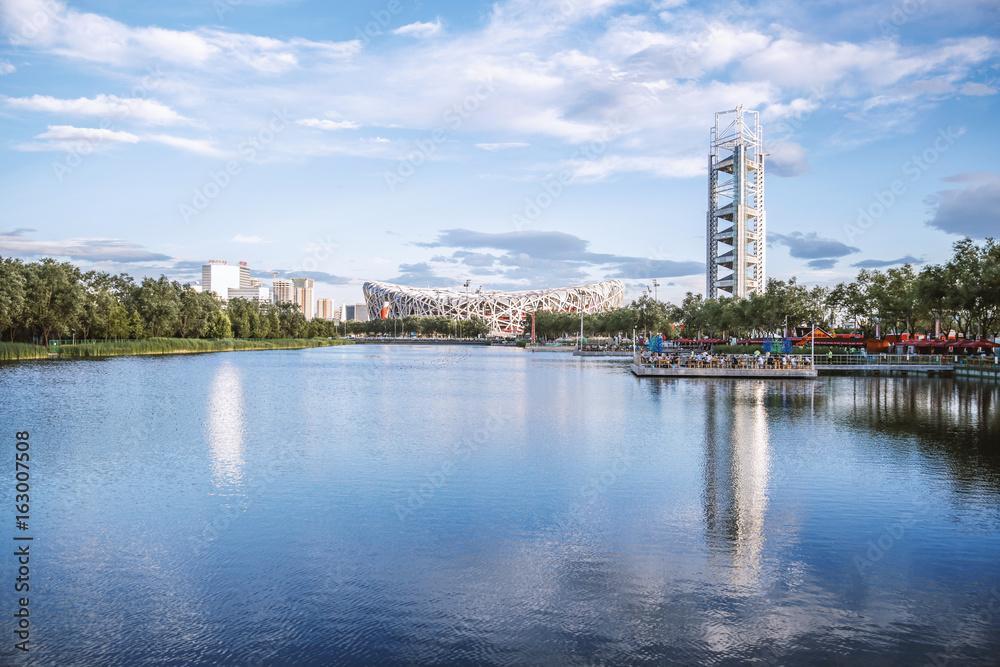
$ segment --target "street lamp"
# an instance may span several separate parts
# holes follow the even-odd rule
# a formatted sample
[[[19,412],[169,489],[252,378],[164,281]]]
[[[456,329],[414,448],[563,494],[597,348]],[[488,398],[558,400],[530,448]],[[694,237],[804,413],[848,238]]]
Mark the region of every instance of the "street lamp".
[[[471,310],[469,302],[469,288],[471,283],[471,279],[466,279],[464,286],[466,290],[466,301],[467,319],[471,318]],[[464,331],[464,324],[463,329]]]
[[[654,278],[652,281],[653,286],[654,290],[654,301],[658,301],[657,290],[657,289],[659,285],[658,280]]]

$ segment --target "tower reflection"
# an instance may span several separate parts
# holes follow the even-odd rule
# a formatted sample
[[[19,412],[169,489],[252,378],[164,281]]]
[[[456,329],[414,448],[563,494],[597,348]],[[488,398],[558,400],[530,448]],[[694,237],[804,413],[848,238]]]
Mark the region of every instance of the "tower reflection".
[[[766,403],[767,385],[761,381],[714,382],[706,389],[704,480],[703,501],[707,541],[711,562],[727,574],[730,583],[738,586],[755,584],[759,576],[764,538],[764,521],[767,508],[770,459],[770,436]]]

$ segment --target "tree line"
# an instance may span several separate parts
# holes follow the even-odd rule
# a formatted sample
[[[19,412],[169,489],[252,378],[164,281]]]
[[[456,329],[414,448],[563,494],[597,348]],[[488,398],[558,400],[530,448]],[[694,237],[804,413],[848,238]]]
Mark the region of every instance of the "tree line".
[[[668,338],[744,338],[782,335],[785,329],[812,323],[829,329],[838,323],[853,321],[854,329],[867,336],[879,333],[918,333],[934,331],[936,321],[943,330],[954,329],[968,337],[995,336],[1000,328],[1000,246],[992,238],[979,245],[968,237],[954,244],[951,259],[940,265],[928,264],[918,271],[910,264],[886,270],[861,269],[854,280],[830,288],[802,286],[794,277],[786,281],[769,279],[765,293],[744,298],[707,299],[689,292],[679,305],[658,301],[646,294],[624,307],[601,313],[583,315],[583,334],[630,337],[634,331],[641,334],[662,333]],[[267,304],[235,298],[224,305],[214,294],[197,292],[163,276],[135,281],[130,275],[95,271],[83,272],[74,265],[48,258],[28,263],[12,258],[0,258],[0,336],[10,340],[65,338],[141,339],[149,337],[210,338],[299,338],[335,336],[339,334],[454,336],[474,337],[489,334],[487,324],[478,318],[458,321],[445,317],[415,317],[340,323],[317,319],[307,321],[295,304]],[[536,335],[543,340],[578,335],[581,323],[579,313],[539,311],[535,313]],[[531,316],[520,323],[530,336]]]
[[[954,243],[952,257],[944,264],[928,264],[918,271],[910,264],[886,270],[861,269],[853,281],[841,283],[831,288],[802,286],[793,276],[789,281],[769,279],[764,293],[742,298],[705,299],[702,295],[688,292],[680,304],[657,301],[646,294],[627,306],[602,313],[583,315],[583,334],[631,337],[634,329],[638,334],[661,333],[668,338],[752,338],[783,335],[787,329],[812,324],[832,330],[839,323],[852,322],[853,330],[865,335],[933,332],[937,321],[943,331],[956,330],[968,338],[996,336],[1000,327],[1000,245],[992,238],[979,245],[968,238]],[[549,339],[578,335],[582,326],[579,313],[536,312],[536,335]],[[530,318],[524,323],[530,333]]]
[[[288,303],[272,304],[242,299],[232,299],[225,305],[212,293],[197,292],[162,275],[157,279],[145,277],[138,283],[129,275],[92,271],[84,272],[72,264],[48,258],[35,262],[24,262],[15,258],[0,258],[0,337],[6,340],[47,341],[55,338],[98,339],[143,339],[156,337],[203,338],[257,338],[262,339],[328,337],[336,335],[336,323],[323,320],[307,321],[296,305]]]

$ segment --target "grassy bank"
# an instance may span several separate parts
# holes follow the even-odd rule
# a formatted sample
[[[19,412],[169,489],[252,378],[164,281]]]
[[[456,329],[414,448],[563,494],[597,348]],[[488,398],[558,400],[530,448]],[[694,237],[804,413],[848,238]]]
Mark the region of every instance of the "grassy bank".
[[[0,361],[6,361],[28,359],[48,358],[46,347],[32,344],[20,343],[0,342]]]
[[[280,349],[299,349],[352,343],[353,341],[341,339],[278,339],[266,340],[153,338],[145,340],[130,340],[112,341],[64,346],[59,348],[60,357],[85,358],[161,354]]]

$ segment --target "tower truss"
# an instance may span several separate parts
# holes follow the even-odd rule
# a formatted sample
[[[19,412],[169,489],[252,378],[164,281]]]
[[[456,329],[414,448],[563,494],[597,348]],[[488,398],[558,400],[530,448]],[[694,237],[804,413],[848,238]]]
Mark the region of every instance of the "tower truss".
[[[736,109],[715,114],[715,125],[711,132],[709,163],[709,195],[707,219],[706,289],[708,298],[717,298],[723,293],[738,297],[746,297],[753,293],[762,294],[766,287],[766,218],[764,204],[764,157],[762,135],[758,112],[745,110],[740,105]],[[729,272],[720,275],[720,268]]]

